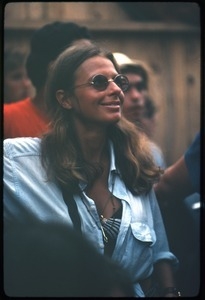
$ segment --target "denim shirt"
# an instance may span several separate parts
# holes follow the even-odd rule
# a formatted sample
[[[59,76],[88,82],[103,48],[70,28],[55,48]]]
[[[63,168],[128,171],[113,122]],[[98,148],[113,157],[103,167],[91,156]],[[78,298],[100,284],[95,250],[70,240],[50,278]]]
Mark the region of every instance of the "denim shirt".
[[[188,170],[191,181],[192,187],[193,185],[194,192],[199,193],[200,193],[200,168],[201,162],[200,164],[201,154],[201,133],[200,131],[195,135],[194,139],[190,145],[185,152],[184,155],[185,162]]]
[[[41,164],[40,157],[40,138],[15,138],[4,140],[4,231],[4,244],[9,240],[9,232],[15,230],[15,226],[19,224],[25,224],[27,227],[42,223],[60,223],[66,226],[73,226],[67,207],[63,199],[61,189],[53,182],[47,182],[46,173]],[[152,273],[154,263],[162,259],[167,259],[172,263],[174,267],[178,265],[178,261],[174,254],[170,252],[164,226],[158,204],[153,189],[148,195],[135,196],[126,188],[116,167],[115,162],[115,158],[112,144],[110,144],[110,150],[111,160],[108,184],[109,189],[113,191],[114,196],[121,199],[123,209],[120,228],[114,250],[112,256],[113,260],[117,261],[123,268],[127,269],[133,281],[137,297],[144,297],[144,294],[138,282],[146,278]],[[100,229],[100,221],[94,201],[85,195],[84,190],[86,186],[81,181],[80,186],[83,196],[83,202],[81,196],[73,195],[76,201],[81,222],[81,229],[84,236],[91,241],[98,251],[103,254],[104,252],[104,245],[102,233]]]

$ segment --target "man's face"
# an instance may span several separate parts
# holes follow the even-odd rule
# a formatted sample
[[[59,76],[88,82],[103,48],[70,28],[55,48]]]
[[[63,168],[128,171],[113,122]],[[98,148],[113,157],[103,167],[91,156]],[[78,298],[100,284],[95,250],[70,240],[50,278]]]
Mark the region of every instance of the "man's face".
[[[140,75],[133,73],[129,72],[131,73],[124,73],[122,74],[126,75],[130,83],[130,88],[124,94],[125,96],[123,106],[123,115],[130,121],[134,123],[138,122],[141,119],[143,112],[145,100],[144,97],[147,92],[147,90],[144,82],[142,77]]]

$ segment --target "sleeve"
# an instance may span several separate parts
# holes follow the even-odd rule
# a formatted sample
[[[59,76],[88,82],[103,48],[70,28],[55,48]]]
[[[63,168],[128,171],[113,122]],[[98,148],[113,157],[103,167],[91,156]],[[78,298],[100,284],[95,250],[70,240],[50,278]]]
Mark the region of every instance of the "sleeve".
[[[12,199],[12,198],[15,193],[15,189],[14,176],[13,172],[12,161],[9,156],[10,148],[9,140],[4,140],[4,146],[3,165],[3,192],[4,212],[4,219],[9,219],[9,216],[12,209],[12,207],[11,203],[16,203],[10,200]]]
[[[200,191],[200,147],[200,132],[198,132],[195,137],[192,143],[186,151],[184,155],[185,162],[189,173],[194,190],[199,193]]]
[[[3,107],[3,113],[4,117],[3,122],[3,137],[4,139],[9,138],[9,133],[10,131],[9,124],[11,124],[10,120],[9,109],[9,104],[4,104]]]
[[[151,208],[153,216],[153,225],[156,235],[156,241],[153,247],[154,263],[158,262],[160,260],[165,259],[170,261],[174,268],[175,269],[177,269],[179,263],[177,257],[170,251],[169,246],[168,240],[163,220],[161,213],[155,194],[153,190],[152,189],[151,196]]]
[[[162,167],[160,168],[165,169],[167,167],[163,153],[160,147],[154,143],[152,141],[151,146],[152,154],[155,162],[157,166]]]

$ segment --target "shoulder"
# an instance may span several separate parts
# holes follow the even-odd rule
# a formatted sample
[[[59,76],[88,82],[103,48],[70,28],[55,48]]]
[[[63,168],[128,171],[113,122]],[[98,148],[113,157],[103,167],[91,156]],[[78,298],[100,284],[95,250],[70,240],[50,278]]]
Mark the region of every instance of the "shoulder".
[[[21,138],[15,138],[5,139],[3,142],[4,151],[4,155],[9,157],[11,158],[17,156],[35,155],[39,155],[40,151],[40,143],[41,139],[39,138],[19,137]]]
[[[160,147],[154,142],[150,140],[150,145],[151,149],[153,152],[153,153],[157,152],[158,153],[162,153],[162,151]]]
[[[150,140],[151,151],[154,158],[155,163],[161,167],[162,168],[166,168],[166,165],[164,156],[162,151],[160,147],[155,143],[151,141]]]
[[[199,168],[200,160],[200,133],[197,133],[193,141],[190,146],[189,146],[185,152],[184,157],[185,162],[189,170],[192,170],[194,166],[194,165],[198,167],[196,168]]]
[[[200,156],[201,158],[200,151],[200,133],[198,133],[195,137],[192,143],[189,147],[185,152],[184,157],[184,161],[185,163],[194,188],[195,192],[199,192],[200,190]]]
[[[200,132],[198,132],[195,136],[195,137],[191,144],[187,149],[185,152],[185,159],[186,161],[188,157],[189,158],[192,154],[193,156],[193,154],[198,156],[199,158],[200,150]]]

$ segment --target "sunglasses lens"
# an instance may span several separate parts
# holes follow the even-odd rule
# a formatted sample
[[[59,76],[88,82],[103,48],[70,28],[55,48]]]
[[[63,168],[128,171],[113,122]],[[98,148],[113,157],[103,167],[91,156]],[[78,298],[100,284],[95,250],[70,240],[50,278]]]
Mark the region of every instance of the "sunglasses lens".
[[[128,89],[129,85],[129,82],[126,76],[122,75],[117,75],[114,80],[114,81],[122,90],[124,92]]]
[[[102,91],[106,89],[109,83],[108,79],[103,75],[100,74],[95,76],[94,77],[92,80],[92,83],[95,89],[99,91]],[[129,86],[129,82],[126,76],[119,74],[114,78],[114,82],[121,88],[123,92],[127,90]]]
[[[108,81],[106,77],[103,75],[96,75],[93,79],[93,85],[96,90],[102,91],[106,89],[108,85]]]

